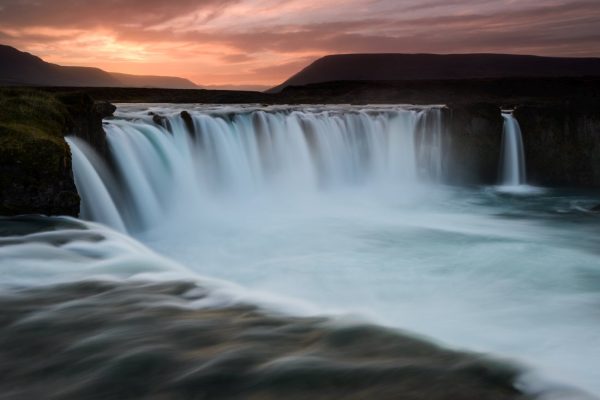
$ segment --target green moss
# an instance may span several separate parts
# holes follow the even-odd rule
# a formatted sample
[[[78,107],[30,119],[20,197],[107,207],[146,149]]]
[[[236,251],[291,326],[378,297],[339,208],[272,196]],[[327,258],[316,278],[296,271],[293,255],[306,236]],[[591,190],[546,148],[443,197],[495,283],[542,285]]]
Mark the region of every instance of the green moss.
[[[17,164],[20,171],[36,175],[36,171],[46,174],[63,170],[64,160],[70,150],[64,140],[69,117],[66,107],[53,96],[47,93],[24,89],[0,89],[0,159],[2,164]],[[5,180],[12,178],[5,174],[0,179]],[[29,176],[20,176],[19,179],[27,180]],[[0,181],[3,185],[9,183]]]
[[[23,89],[2,88],[0,92],[0,135],[5,136],[23,135],[28,137],[52,140],[58,142],[62,141],[69,118],[68,111],[64,104],[51,94],[39,91]]]
[[[70,150],[63,137],[68,131],[72,121],[67,108],[56,96],[45,92],[28,89],[0,88],[0,214],[9,214],[31,212],[51,213],[59,193],[73,191],[70,158]]]

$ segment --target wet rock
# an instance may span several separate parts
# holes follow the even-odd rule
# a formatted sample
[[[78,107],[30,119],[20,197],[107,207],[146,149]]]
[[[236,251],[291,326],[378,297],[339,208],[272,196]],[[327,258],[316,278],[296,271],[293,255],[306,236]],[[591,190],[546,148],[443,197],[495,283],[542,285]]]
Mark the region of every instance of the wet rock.
[[[600,105],[591,101],[582,103],[576,102],[568,102],[550,105],[540,104],[518,106],[514,113],[521,127],[525,153],[528,181],[541,185],[554,186],[589,187],[600,187]]]
[[[189,133],[193,134],[195,131],[194,123],[192,118],[189,112],[184,110],[180,114],[180,116],[183,120]]]
[[[113,114],[116,107],[108,102],[95,102],[89,95],[82,92],[70,92],[68,93],[60,93],[55,96],[67,107],[69,115],[65,135],[74,135],[84,140],[93,147],[99,155],[106,157],[108,153],[108,148],[106,140],[106,135],[103,129],[102,123],[102,119]]]
[[[116,106],[106,101],[98,101],[94,103],[94,111],[102,118],[106,118],[112,116],[116,110]]]
[[[156,124],[161,126],[165,128],[167,128],[167,122],[168,122],[165,117],[154,113],[149,113],[149,115],[152,115],[152,121]]]
[[[472,103],[448,105],[444,110],[442,121],[445,130],[443,148],[448,150],[444,155],[443,163],[445,174],[445,181],[454,184],[493,184],[497,182],[499,159],[503,128],[503,120],[500,109],[497,105],[486,103]]]

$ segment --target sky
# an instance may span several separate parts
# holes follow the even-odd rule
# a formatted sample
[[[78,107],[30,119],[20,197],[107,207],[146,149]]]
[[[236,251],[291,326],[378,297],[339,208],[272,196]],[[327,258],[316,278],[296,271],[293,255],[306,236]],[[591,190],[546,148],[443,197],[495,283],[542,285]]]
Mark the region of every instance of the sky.
[[[250,0],[0,0],[0,42],[37,55],[47,61],[64,65],[94,66],[113,72],[181,76],[204,86],[270,86],[280,83],[316,59],[326,54],[395,52],[408,53],[467,53],[474,52],[528,54],[560,56],[600,56],[600,0]]]

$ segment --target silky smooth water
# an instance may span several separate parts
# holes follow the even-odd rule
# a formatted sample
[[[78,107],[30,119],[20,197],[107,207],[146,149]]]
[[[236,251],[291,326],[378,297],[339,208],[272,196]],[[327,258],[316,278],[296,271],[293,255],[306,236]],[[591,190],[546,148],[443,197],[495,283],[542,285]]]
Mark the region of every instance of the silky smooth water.
[[[501,157],[501,185],[508,187],[515,187],[526,184],[526,167],[521,129],[517,120],[512,114],[512,112],[503,112],[502,115],[504,120]]]
[[[450,346],[490,353],[515,360],[530,368],[531,375],[523,378],[523,385],[535,392],[566,384],[600,395],[600,258],[599,217],[587,210],[597,202],[597,194],[544,190],[512,194],[490,188],[457,188],[444,185],[445,156],[439,107],[379,107],[190,107],[195,133],[188,132],[176,106],[121,106],[116,118],[106,124],[113,163],[110,168],[92,157],[78,157],[90,152],[76,139],[72,139],[75,173],[86,216],[127,232],[163,255],[179,261],[195,274],[237,283],[255,300],[293,313],[350,313],[384,324],[416,332]],[[168,130],[150,122],[149,111],[166,116]],[[97,184],[97,179],[82,179],[87,175],[101,178],[104,189],[86,187]]]

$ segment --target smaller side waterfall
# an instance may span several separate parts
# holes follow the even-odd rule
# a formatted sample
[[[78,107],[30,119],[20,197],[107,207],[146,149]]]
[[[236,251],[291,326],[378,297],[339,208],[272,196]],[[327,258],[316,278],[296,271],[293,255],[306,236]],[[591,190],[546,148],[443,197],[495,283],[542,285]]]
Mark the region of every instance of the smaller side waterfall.
[[[511,112],[503,112],[502,115],[504,119],[503,134],[501,152],[501,163],[500,167],[501,177],[501,185],[510,186],[524,185],[526,182],[525,161],[523,144],[520,127],[518,122],[514,117]]]

